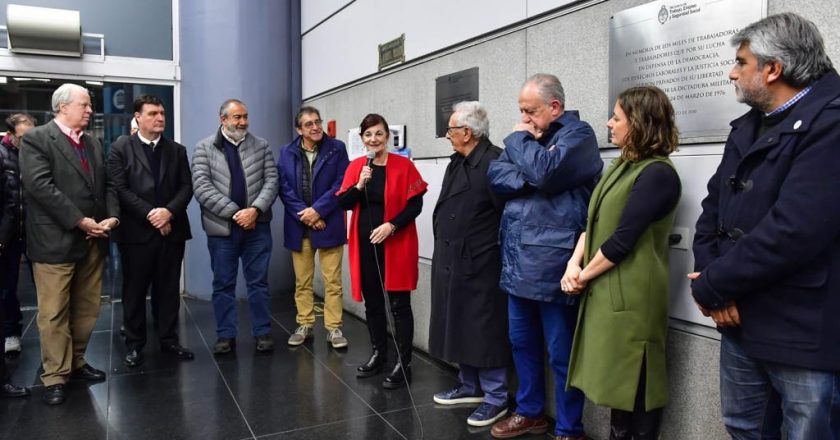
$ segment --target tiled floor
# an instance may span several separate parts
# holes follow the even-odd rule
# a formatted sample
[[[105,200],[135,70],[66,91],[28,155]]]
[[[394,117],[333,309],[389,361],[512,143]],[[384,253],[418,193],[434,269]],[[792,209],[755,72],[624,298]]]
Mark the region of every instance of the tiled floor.
[[[295,327],[294,306],[289,294],[273,300],[275,351],[270,354],[255,353],[244,302],[239,304],[241,329],[235,354],[215,358],[210,351],[215,338],[213,312],[209,302],[188,299],[183,302],[180,333],[183,344],[196,352],[195,361],[181,362],[159,352],[152,342],[145,348],[146,362],[133,370],[123,364],[125,349],[118,331],[122,315],[120,303],[104,304],[86,355],[91,365],[109,372],[107,381],[96,384],[70,384],[66,403],[52,408],[41,402],[43,389],[38,378],[39,340],[32,309],[26,312],[22,354],[8,359],[14,383],[32,385],[33,395],[26,399],[0,399],[0,439],[28,440],[159,439],[368,439],[490,439],[489,428],[473,429],[464,422],[473,407],[441,407],[432,403],[432,394],[455,385],[454,372],[421,356],[414,357],[412,394],[418,410],[412,408],[411,397],[406,390],[386,391],[380,385],[383,375],[366,379],[355,378],[354,370],[370,353],[365,323],[348,316],[343,330],[351,343],[347,349],[333,351],[325,340],[325,329],[317,328],[314,339],[297,348],[284,343]],[[22,296],[32,297],[25,287]]]

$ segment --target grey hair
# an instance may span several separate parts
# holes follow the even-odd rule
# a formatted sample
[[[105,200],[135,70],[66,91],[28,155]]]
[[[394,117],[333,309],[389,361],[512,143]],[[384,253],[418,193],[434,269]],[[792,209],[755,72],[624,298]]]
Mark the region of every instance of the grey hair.
[[[244,107],[247,107],[243,102],[237,99],[235,99],[231,98],[224,101],[220,107],[219,111],[219,115],[222,116],[228,116],[228,108],[229,108],[231,104],[238,104]]]
[[[453,112],[455,112],[458,125],[468,127],[477,138],[485,138],[489,137],[489,121],[486,110],[480,102],[476,101],[463,101],[453,105]]]
[[[757,57],[759,68],[771,61],[779,62],[782,66],[782,79],[792,87],[805,87],[833,68],[832,63],[825,51],[823,39],[814,23],[794,13],[784,13],[769,16],[748,26],[733,36],[729,42],[736,47],[748,42],[750,51]]]
[[[79,91],[89,95],[89,90],[77,84],[69,83],[64,83],[53,92],[51,103],[53,112],[58,113],[62,104],[68,104],[72,102],[73,98],[72,91]]]
[[[537,73],[527,79],[523,86],[530,84],[536,85],[540,96],[546,104],[550,104],[551,101],[555,99],[559,101],[564,108],[565,106],[565,95],[563,87],[559,79],[554,74],[541,73]]]

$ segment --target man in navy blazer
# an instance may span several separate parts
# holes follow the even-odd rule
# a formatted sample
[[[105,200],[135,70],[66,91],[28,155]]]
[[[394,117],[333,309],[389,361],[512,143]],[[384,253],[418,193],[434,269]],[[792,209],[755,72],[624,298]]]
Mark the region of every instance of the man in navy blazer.
[[[173,354],[183,360],[193,359],[193,352],[179,344],[177,331],[180,302],[180,275],[186,240],[192,238],[186,208],[193,194],[190,169],[185,147],[162,136],[165,129],[165,109],[161,99],[152,95],[141,95],[134,102],[134,118],[138,124],[138,131],[133,135],[120,137],[113,145],[106,164],[108,176],[118,195],[122,214],[122,224],[112,237],[119,245],[124,270],[123,281],[123,311],[127,352],[124,362],[130,367],[136,367],[144,361],[142,351],[146,341],[146,294],[151,286],[151,304],[161,350]]]
[[[296,281],[295,285],[296,319],[298,327],[288,340],[288,344],[294,346],[302,344],[312,333],[315,321],[313,281],[315,252],[319,255],[321,271],[325,286],[324,299],[324,316],[327,339],[334,348],[346,347],[348,342],[342,333],[342,266],[343,248],[346,241],[346,228],[344,211],[338,207],[336,195],[349,162],[344,142],[324,135],[320,112],[313,107],[301,107],[294,120],[299,137],[281,149],[277,163],[280,182],[279,196],[284,206],[284,246],[291,251]]]
[[[703,200],[693,247],[696,262],[691,291],[702,312],[713,318],[722,334],[720,358],[721,403],[724,423],[732,438],[840,439],[840,276],[840,206],[836,192],[840,185],[840,78],[825,52],[822,38],[814,23],[790,12],[765,18],[743,29],[730,40],[737,49],[735,65],[729,75],[735,86],[737,99],[752,108],[733,122],[720,165],[708,184],[709,195]]]

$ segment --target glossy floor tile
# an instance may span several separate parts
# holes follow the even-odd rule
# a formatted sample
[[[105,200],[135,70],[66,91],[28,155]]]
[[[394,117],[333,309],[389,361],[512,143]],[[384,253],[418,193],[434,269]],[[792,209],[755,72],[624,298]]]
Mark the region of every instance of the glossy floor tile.
[[[124,363],[126,348],[118,330],[123,320],[120,302],[104,303],[86,354],[88,363],[109,373],[106,381],[97,384],[69,383],[66,403],[52,408],[42,402],[43,387],[40,381],[40,343],[34,309],[24,312],[23,353],[6,357],[13,382],[32,386],[33,395],[25,399],[0,399],[0,439],[76,440],[149,439],[314,439],[405,440],[424,439],[489,439],[489,428],[471,429],[464,423],[472,407],[440,407],[431,403],[432,394],[455,385],[454,371],[419,354],[412,360],[413,382],[411,395],[407,390],[385,391],[380,384],[386,373],[367,379],[355,378],[355,368],[367,359],[370,349],[366,324],[346,314],[343,330],[350,343],[348,349],[332,350],[319,316],[313,337],[298,347],[289,347],[285,342],[296,326],[292,294],[273,297],[273,334],[276,349],[271,353],[256,353],[245,301],[238,304],[239,330],[235,352],[222,356],[214,356],[211,349],[216,339],[213,309],[209,302],[185,298],[180,315],[179,333],[182,344],[196,352],[194,361],[180,361],[172,355],[160,352],[154,330],[149,328],[143,365],[129,369]],[[31,284],[22,283],[21,295],[29,302],[34,299]],[[419,411],[412,408],[412,397]]]

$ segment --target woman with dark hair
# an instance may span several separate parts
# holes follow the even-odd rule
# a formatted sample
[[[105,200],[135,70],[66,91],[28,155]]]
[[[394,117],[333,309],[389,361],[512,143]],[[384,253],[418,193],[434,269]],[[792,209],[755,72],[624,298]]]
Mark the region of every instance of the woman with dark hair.
[[[681,192],[680,179],[668,156],[677,148],[678,132],[674,122],[674,110],[667,96],[655,86],[629,88],[619,95],[612,118],[608,122],[612,143],[621,148],[621,155],[614,161],[595,188],[589,205],[587,231],[581,235],[561,283],[562,290],[571,294],[582,294],[578,323],[573,344],[567,386],[581,389],[592,402],[611,408],[611,440],[630,439],[657,439],[662,412],[667,400],[667,380],[665,355],[668,318],[669,256],[668,238]]]
[[[422,211],[422,196],[426,192],[427,184],[409,159],[388,152],[390,134],[387,122],[379,114],[368,114],[360,124],[360,135],[369,155],[360,157],[352,161],[346,170],[341,188],[338,193],[340,207],[352,211],[348,242],[349,260],[353,298],[357,301],[364,300],[366,317],[373,350],[369,360],[357,368],[357,377],[371,377],[382,371],[387,358],[387,321],[385,297],[387,297],[394,323],[394,334],[397,344],[397,362],[382,384],[387,389],[399,389],[411,380],[410,359],[411,361],[414,324],[409,292],[417,287],[419,250],[415,219]]]

